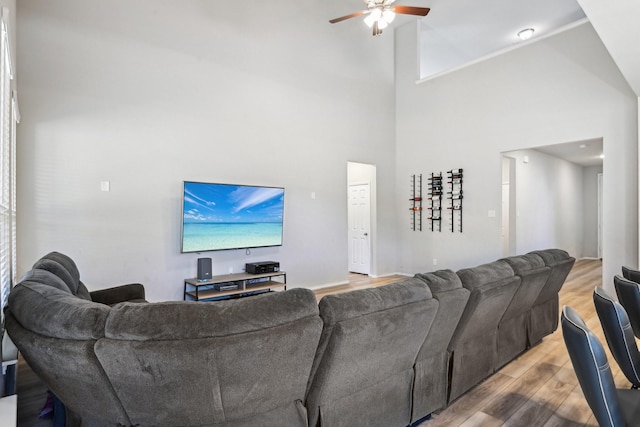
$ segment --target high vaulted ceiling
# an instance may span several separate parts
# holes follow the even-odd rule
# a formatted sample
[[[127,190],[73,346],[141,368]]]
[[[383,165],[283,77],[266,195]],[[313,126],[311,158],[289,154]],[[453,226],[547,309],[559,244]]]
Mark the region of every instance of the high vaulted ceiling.
[[[424,18],[420,19],[421,57],[421,78],[428,78],[519,46],[524,42],[517,37],[518,32],[524,29],[531,28],[535,31],[530,41],[549,35],[567,26],[585,19],[585,15],[576,0],[428,0],[428,5],[432,11]],[[411,0],[398,0],[397,3],[411,3]]]
[[[636,95],[640,95],[640,28],[637,23],[640,18],[640,1],[636,0],[416,0],[396,0],[397,4],[432,8],[425,18],[400,15],[382,37],[392,31],[394,27],[411,22],[419,23],[421,31],[421,69],[420,78],[430,78],[484,59],[564,29],[585,19],[590,21]],[[366,0],[335,0],[326,7],[331,18],[366,9]],[[530,27],[536,30],[534,37],[527,42],[519,42],[516,35],[519,30]],[[359,25],[366,34],[370,31],[361,21],[361,17],[337,25]]]
[[[602,41],[636,95],[640,96],[640,26],[638,22],[640,18],[640,0],[577,0],[585,12]]]

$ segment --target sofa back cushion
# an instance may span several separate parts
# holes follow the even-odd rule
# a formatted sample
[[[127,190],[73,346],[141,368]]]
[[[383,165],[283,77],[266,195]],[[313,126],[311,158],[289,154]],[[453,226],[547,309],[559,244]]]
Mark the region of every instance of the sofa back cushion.
[[[449,401],[453,400],[493,373],[498,362],[497,342],[498,330],[498,325],[520,284],[520,278],[515,275],[509,264],[503,261],[497,261],[472,268],[461,270],[457,272],[463,284],[471,293],[469,299],[449,345],[449,349],[452,353],[451,380],[450,384]]]
[[[552,268],[547,282],[540,293],[535,303],[536,305],[544,302],[550,299],[558,299],[558,293],[563,285],[575,262],[575,258],[571,257],[566,251],[559,249],[547,249],[529,253],[537,255],[541,258],[547,267]]]
[[[462,269],[457,272],[465,288],[471,292],[467,305],[450,344],[451,349],[456,347],[459,342],[467,337],[475,337],[496,331],[499,322],[507,308],[520,283],[520,278],[515,276],[512,268],[505,261],[497,261],[472,268]]]
[[[123,303],[113,307],[106,324],[105,338],[98,341],[95,352],[112,384],[117,391],[133,424],[148,425],[237,425],[271,425],[267,420],[278,419],[282,425],[301,426],[306,424],[306,415],[302,403],[322,327],[314,292],[307,289],[293,289],[286,291],[227,301],[207,302],[174,302],[143,304]]]
[[[43,336],[54,338],[78,340],[95,340],[103,337],[105,324],[109,310],[106,306],[78,298],[71,293],[65,283],[52,273],[44,270],[31,270],[11,292],[8,301],[8,305],[13,316],[24,328]]]
[[[547,281],[551,272],[551,268],[546,266],[541,257],[535,254],[525,254],[527,255],[509,257],[504,259],[511,267],[516,275],[521,278],[521,284],[517,292],[512,300],[503,317],[503,321],[515,317],[520,316],[524,313],[530,311]]]
[[[470,291],[462,286],[462,282],[456,273],[451,270],[440,270],[434,272],[417,274],[416,277],[424,281],[429,287],[433,296],[439,303],[438,311],[428,335],[419,352],[415,366],[415,378],[413,390],[412,423],[439,409],[446,405],[448,396],[448,382],[450,355],[448,346],[469,298]]]
[[[82,414],[89,414],[103,419],[114,420],[123,425],[132,425],[94,353],[95,342],[104,336],[105,323],[109,312],[109,307],[74,296],[64,281],[50,271],[42,270],[32,270],[11,290],[6,313],[6,325],[9,335],[33,370],[65,404],[69,410]]]
[[[423,281],[413,278],[404,281],[384,286],[325,296],[318,305],[324,324],[307,398],[310,426],[317,426],[321,419],[323,425],[374,426],[408,425],[410,420],[413,368],[419,349],[428,333],[436,313],[438,304]]]
[[[417,274],[416,277],[424,281],[429,287],[434,298],[439,301],[439,308],[432,327],[424,344],[421,349],[420,354],[432,354],[446,350],[469,298],[470,292],[468,289],[464,288],[458,275],[451,270],[441,270],[433,272]]]
[[[66,283],[73,295],[86,300],[90,300],[89,292],[85,286],[80,280],[80,274],[74,261],[66,255],[56,252],[51,252],[40,259],[34,264],[33,269],[40,269],[49,271],[57,276]]]

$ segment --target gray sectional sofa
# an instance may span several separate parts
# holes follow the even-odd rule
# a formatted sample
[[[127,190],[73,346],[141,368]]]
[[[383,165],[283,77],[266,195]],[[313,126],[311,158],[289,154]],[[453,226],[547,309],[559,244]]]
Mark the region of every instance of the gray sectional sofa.
[[[27,362],[67,407],[67,426],[356,426],[405,427],[446,406],[558,327],[558,293],[575,260],[564,251],[553,248],[457,271],[446,270],[417,274],[412,278],[381,287],[325,296],[318,304],[312,290],[296,289],[229,301],[146,303],[142,285],[132,284],[90,293],[81,281],[78,270],[71,258],[55,252],[42,257],[11,292],[6,313],[6,329]]]

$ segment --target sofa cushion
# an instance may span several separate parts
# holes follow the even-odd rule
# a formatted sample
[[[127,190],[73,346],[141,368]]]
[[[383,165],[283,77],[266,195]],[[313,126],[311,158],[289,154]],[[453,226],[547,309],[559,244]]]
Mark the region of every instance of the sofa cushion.
[[[90,300],[89,292],[82,282],[80,280],[80,274],[74,261],[67,256],[58,252],[51,252],[40,259],[34,264],[33,269],[41,269],[49,271],[61,278],[67,285],[73,294],[83,299]]]
[[[309,316],[318,316],[318,306],[312,290],[298,288],[283,292],[276,292],[238,300],[207,302],[192,302],[178,301],[144,304],[125,302],[113,306],[106,323],[105,336],[112,339],[125,340],[143,340],[195,339],[238,334],[279,326]],[[146,319],[141,323],[139,319]]]
[[[285,291],[226,301],[206,302],[174,302],[139,304],[125,302],[113,307],[107,321],[106,338],[99,340],[95,347],[96,354],[134,424],[149,425],[270,425],[306,426],[306,412],[302,405],[310,372],[322,327],[315,295],[310,289],[292,289]],[[265,420],[281,420],[279,425]]]
[[[15,306],[11,305],[6,317],[6,323],[9,334],[20,350],[22,356],[37,375],[57,397],[63,401],[68,415],[75,413],[97,417],[97,419],[89,421],[83,416],[82,422],[70,423],[67,417],[67,426],[109,426],[114,427],[115,423],[128,426],[133,424],[126,414],[115,391],[105,375],[104,370],[94,354],[95,339],[82,339],[84,334],[68,334],[70,339],[62,339],[45,335],[42,330],[31,331],[21,326],[12,313]],[[71,296],[83,304],[87,302]],[[43,306],[38,306],[39,311],[43,310]],[[58,306],[49,306],[54,310]],[[47,317],[53,322],[58,321]],[[111,424],[104,421],[110,420]],[[18,285],[14,290],[22,286]]]
[[[431,328],[418,354],[415,366],[415,376],[413,392],[412,423],[437,410],[446,406],[448,395],[448,381],[450,354],[448,350],[448,346],[469,298],[470,291],[462,286],[462,282],[456,273],[451,270],[439,270],[434,272],[417,274],[416,277],[422,279],[429,287],[434,297],[439,303],[438,311]]]
[[[452,353],[451,384],[449,400],[455,399],[495,371],[497,363],[497,347],[498,325],[520,284],[520,278],[514,275],[513,269],[505,261],[496,261],[472,268],[464,269],[457,272],[465,288],[471,291],[470,297],[449,345],[449,349]]]
[[[449,291],[455,289],[459,289],[464,288],[459,277],[454,271],[446,269],[427,273],[419,273],[414,276],[424,281],[428,286],[432,294]]]
[[[399,282],[379,287],[326,296],[320,301],[321,315],[325,325],[333,325],[344,320],[420,301],[432,298],[431,292],[422,280],[415,278],[409,278]]]
[[[527,254],[520,256],[513,256],[504,259],[513,269],[517,276],[521,277],[521,284],[504,314],[499,326],[498,347],[498,367],[503,366],[525,350],[530,344],[528,340],[531,310],[547,281],[551,271],[545,264],[541,257],[535,254]]]
[[[79,298],[66,291],[50,285],[31,281],[23,281],[10,292],[8,304],[12,314],[19,323],[26,329],[47,337],[76,340],[98,339],[104,336],[104,328],[109,311],[109,307]],[[51,283],[56,283],[54,279],[49,278]],[[44,273],[53,274],[40,270]]]
[[[21,277],[20,282],[32,282],[39,283],[50,286],[71,295],[73,295],[72,291],[69,287],[66,282],[57,275],[49,271],[40,269],[32,269],[27,272]]]
[[[387,426],[409,424],[411,415],[411,393],[413,378],[413,366],[420,347],[429,331],[439,305],[424,282],[415,277],[400,282],[380,287],[324,296],[320,301],[319,306],[324,325],[321,339],[316,355],[307,397],[310,425]]]

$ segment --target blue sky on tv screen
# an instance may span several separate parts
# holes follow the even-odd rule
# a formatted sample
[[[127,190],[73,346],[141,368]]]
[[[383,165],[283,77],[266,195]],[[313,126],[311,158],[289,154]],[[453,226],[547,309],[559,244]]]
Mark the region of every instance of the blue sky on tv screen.
[[[284,188],[278,188],[202,183],[184,182],[184,223],[239,223],[274,222],[281,223],[283,218],[284,202]]]

